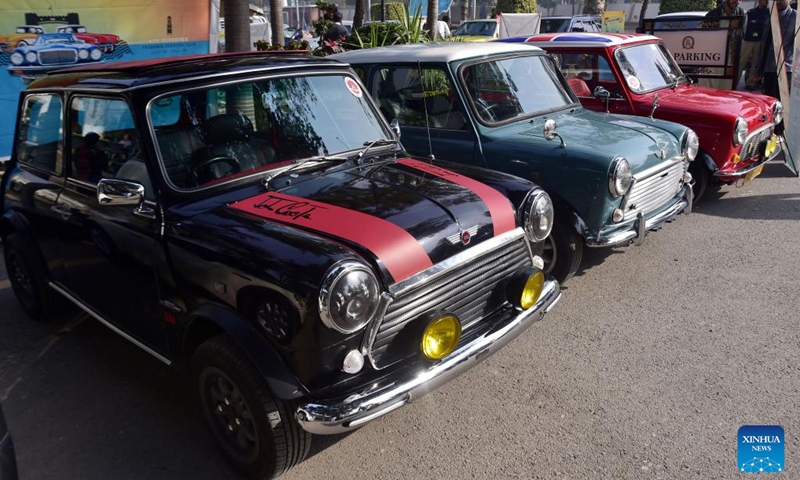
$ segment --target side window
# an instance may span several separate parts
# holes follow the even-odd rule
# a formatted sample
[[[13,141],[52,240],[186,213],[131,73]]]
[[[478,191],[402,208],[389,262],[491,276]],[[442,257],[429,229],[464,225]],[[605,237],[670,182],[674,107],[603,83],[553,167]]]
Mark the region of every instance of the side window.
[[[606,59],[600,55],[596,54],[586,54],[566,53],[561,55],[562,62],[561,69],[573,91],[580,97],[591,96],[594,89],[599,85],[601,85],[613,92],[619,89],[615,78]]]
[[[466,117],[463,112],[459,98],[448,75],[444,70],[436,68],[426,68],[421,71],[413,67],[387,67],[375,72],[372,84],[372,94],[379,106],[382,114],[390,121],[397,119],[402,126],[413,126],[455,130],[465,130],[467,126]]]
[[[90,183],[95,183],[104,178],[116,178],[138,182],[145,186],[146,196],[149,200],[154,198],[153,188],[142,155],[140,138],[134,127],[133,118],[128,104],[125,100],[90,97],[74,97],[70,105],[70,142],[69,142],[71,177]]]
[[[20,117],[20,126],[16,152],[20,163],[58,175],[63,174],[63,166],[62,143],[63,138],[62,101],[59,96],[50,94],[37,94],[26,97]]]

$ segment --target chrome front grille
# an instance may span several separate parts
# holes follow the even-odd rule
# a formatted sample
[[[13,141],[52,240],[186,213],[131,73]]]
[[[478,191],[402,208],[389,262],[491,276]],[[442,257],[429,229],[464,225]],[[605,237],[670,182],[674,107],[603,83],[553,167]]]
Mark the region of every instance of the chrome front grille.
[[[752,133],[745,141],[740,151],[740,160],[748,160],[755,156],[759,155],[763,152],[763,148],[760,148],[770,139],[772,132],[772,126],[769,125]]]
[[[77,63],[77,51],[71,50],[53,50],[51,51],[44,51],[38,53],[40,65],[56,65]]]
[[[659,208],[676,195],[681,188],[686,165],[684,161],[672,159],[640,174],[644,176],[634,175],[636,180],[626,201],[624,211],[626,219],[633,218],[640,212],[645,215]]]
[[[484,318],[506,303],[505,290],[506,281],[521,267],[531,265],[531,255],[523,236],[517,235],[513,239],[467,262],[463,262],[433,278],[422,282],[417,288],[405,288],[390,305],[376,333],[369,351],[374,367],[383,368],[419,352],[419,336],[406,337],[410,330],[420,325],[412,325],[415,320],[421,320],[427,313],[448,312],[456,314],[462,323],[462,338],[469,335],[470,331]]]

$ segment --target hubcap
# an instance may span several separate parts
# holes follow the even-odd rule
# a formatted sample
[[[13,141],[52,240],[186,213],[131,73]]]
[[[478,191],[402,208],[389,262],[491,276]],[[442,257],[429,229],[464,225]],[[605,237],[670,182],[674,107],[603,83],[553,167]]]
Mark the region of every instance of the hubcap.
[[[224,447],[234,456],[246,463],[254,462],[258,456],[259,445],[255,422],[251,411],[245,399],[236,385],[225,373],[215,368],[210,368],[204,380],[204,391],[206,403],[210,413],[210,419],[213,427]]]
[[[16,288],[16,292],[26,304],[32,301],[33,295],[33,287],[26,265],[16,252],[10,251],[8,257],[9,262],[7,266],[10,279]]]

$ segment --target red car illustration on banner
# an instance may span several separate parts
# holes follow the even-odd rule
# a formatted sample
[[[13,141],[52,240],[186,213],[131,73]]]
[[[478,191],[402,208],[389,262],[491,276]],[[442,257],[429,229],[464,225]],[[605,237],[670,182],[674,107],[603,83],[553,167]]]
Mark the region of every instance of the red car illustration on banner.
[[[112,52],[120,41],[120,37],[114,34],[94,33],[89,33],[87,28],[85,26],[76,24],[74,25],[70,25],[58,26],[56,33],[68,33],[72,34],[80,40],[96,46],[101,49],[104,53],[108,53]]]

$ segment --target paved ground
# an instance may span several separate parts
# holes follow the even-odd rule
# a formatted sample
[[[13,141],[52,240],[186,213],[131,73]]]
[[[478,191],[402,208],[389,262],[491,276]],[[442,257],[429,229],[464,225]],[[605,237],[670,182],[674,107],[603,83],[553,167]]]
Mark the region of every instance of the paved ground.
[[[350,435],[315,439],[311,457],[283,479],[322,479],[600,479],[623,478],[704,479],[740,478],[736,470],[737,429],[744,424],[779,424],[786,430],[786,478],[800,478],[800,295],[798,289],[800,214],[800,182],[779,165],[768,165],[760,179],[743,188],[725,187],[689,216],[683,216],[663,230],[649,236],[644,246],[590,254],[587,267],[566,285],[564,299],[552,314],[477,368],[434,393]],[[205,479],[234,478],[205,429],[198,406],[184,380],[95,322],[78,317],[53,325],[34,324],[24,317],[0,268],[0,394],[18,450],[21,475],[25,479]]]

